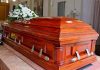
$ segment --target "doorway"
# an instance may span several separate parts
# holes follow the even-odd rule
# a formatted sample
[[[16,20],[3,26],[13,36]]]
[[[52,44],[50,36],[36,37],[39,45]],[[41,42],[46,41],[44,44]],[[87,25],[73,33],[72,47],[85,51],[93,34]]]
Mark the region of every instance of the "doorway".
[[[63,1],[62,2],[58,2],[58,16],[65,16],[65,3],[67,2]]]

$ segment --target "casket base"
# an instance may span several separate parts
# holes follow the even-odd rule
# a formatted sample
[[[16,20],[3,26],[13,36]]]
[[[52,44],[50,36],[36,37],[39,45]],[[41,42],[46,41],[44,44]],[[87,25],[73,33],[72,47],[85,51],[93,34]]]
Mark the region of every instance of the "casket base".
[[[65,64],[60,66],[50,63],[49,63],[46,61],[42,59],[34,54],[33,54],[28,50],[27,49],[25,46],[21,45],[18,44],[9,39],[5,38],[4,37],[4,42],[10,46],[14,49],[22,54],[31,60],[39,65],[47,70],[75,70],[87,65],[92,63],[97,60],[96,59],[95,55],[89,57],[81,60],[79,61],[74,62],[69,64]]]

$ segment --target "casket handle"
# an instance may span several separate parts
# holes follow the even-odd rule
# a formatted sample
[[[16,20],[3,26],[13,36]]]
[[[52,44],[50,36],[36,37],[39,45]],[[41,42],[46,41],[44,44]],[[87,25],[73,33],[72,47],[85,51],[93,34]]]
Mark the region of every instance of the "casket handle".
[[[76,55],[79,61],[81,58],[78,51],[76,51]]]
[[[43,51],[43,49],[41,48],[39,53],[38,53],[34,50],[35,48],[33,44],[31,51],[32,52],[33,52],[40,55],[37,55],[47,61],[48,61],[51,59],[47,56],[42,55]]]
[[[77,57],[72,58],[71,60],[72,62],[76,62],[76,61],[81,59],[80,55],[78,51],[75,52]]]
[[[21,45],[21,41],[19,40],[18,44]]]
[[[71,59],[71,62],[76,62],[77,60],[77,58],[75,57]]]
[[[86,49],[86,52],[88,56],[91,56],[95,54],[92,52],[90,54],[89,49]]]
[[[17,41],[15,37],[14,41],[16,44]]]
[[[8,34],[7,36],[7,40],[9,38]]]
[[[85,57],[80,57],[79,52],[78,51],[74,52],[76,53],[76,57],[72,58],[71,61],[72,62],[77,62],[75,61],[80,60]],[[86,53],[87,53],[88,57],[94,55],[94,53],[92,52],[90,53],[88,49],[85,49]],[[87,57],[87,56],[86,55],[86,57]]]
[[[88,49],[86,49],[86,52],[88,56],[92,56],[91,55]]]
[[[42,56],[43,50],[44,49],[40,49],[39,56],[40,58]]]
[[[7,38],[7,40],[10,36],[10,33],[8,33]]]
[[[46,61],[53,62],[55,61],[51,60],[48,56],[43,55],[43,49],[41,48],[39,53],[33,49],[35,49],[35,46],[33,44],[31,51],[32,52],[36,55],[37,55]],[[12,39],[8,38],[10,39],[7,39],[15,43]],[[19,39],[19,43],[21,43],[21,41]],[[20,44],[20,46],[24,46],[21,44]],[[27,49],[28,49],[28,48],[27,47]],[[30,49],[29,48],[29,50],[30,50]]]
[[[35,48],[33,44],[31,51],[32,52],[34,52],[34,48]]]
[[[51,59],[47,56],[46,55],[44,59],[47,61],[49,61]]]

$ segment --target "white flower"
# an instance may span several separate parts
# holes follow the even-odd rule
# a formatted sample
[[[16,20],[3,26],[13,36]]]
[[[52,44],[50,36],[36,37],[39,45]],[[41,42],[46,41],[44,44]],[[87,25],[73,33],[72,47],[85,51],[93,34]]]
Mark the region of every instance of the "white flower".
[[[24,6],[21,4],[18,5],[19,7],[14,9],[15,10],[9,13],[9,17],[24,18],[27,18],[32,19],[33,17],[37,17],[39,16],[35,14],[34,11],[32,11],[28,8]],[[17,5],[16,5],[16,6],[17,6]]]
[[[18,6],[22,8],[24,6],[22,4],[18,4],[20,5]]]
[[[23,13],[22,17],[24,18],[27,17],[27,13]]]
[[[12,17],[20,17],[17,15],[12,15]]]
[[[19,15],[23,16],[21,15],[23,15],[22,11]]]
[[[29,13],[29,16],[32,17],[34,15],[31,13]]]
[[[18,14],[19,16],[20,12],[20,9],[16,9],[12,12],[15,14]]]

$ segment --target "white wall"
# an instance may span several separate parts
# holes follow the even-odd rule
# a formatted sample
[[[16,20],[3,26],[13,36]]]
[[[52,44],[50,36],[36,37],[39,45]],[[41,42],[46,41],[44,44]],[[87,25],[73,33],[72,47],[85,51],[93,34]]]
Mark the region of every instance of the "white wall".
[[[44,11],[43,15],[46,16],[51,16],[55,17],[58,16],[58,2],[66,1],[64,2],[66,2],[65,5],[65,16],[71,16],[71,12],[76,8],[79,13],[80,13],[78,17],[79,18],[81,18],[82,14],[82,0],[44,0]]]
[[[93,11],[92,13],[93,9],[93,0],[75,0],[75,6],[74,4],[74,0],[44,0],[43,9],[43,16],[57,16],[57,10],[58,12],[57,7],[58,2],[65,1],[66,1],[66,3],[65,8],[66,6],[65,12],[65,16],[68,16],[70,13],[74,8],[78,9],[79,13],[80,11],[80,17],[81,15],[80,19],[81,18],[85,21],[90,24],[92,24],[92,20],[93,16],[92,18],[93,14]],[[11,9],[13,5],[20,3],[18,2],[27,1],[25,0],[16,0],[16,2],[12,2],[12,0],[9,0],[11,4],[10,3],[11,7],[10,5]],[[27,0],[29,3],[33,3],[31,2],[35,0]],[[33,5],[31,7],[34,5],[30,4],[31,5]]]
[[[83,0],[83,5],[82,9],[83,7],[82,14],[82,19],[86,22],[92,25],[93,13],[93,0]]]
[[[65,16],[69,16],[71,11],[74,9],[74,0],[55,0],[54,2],[53,0],[52,13],[51,15],[54,16],[58,16],[58,2],[66,1],[64,2],[66,2],[65,5]]]
[[[66,1],[66,6],[65,13],[66,11],[65,16],[68,16],[70,14],[71,10],[74,10],[72,9],[76,8],[80,13],[79,19],[80,18],[86,22],[92,25],[93,13],[93,0],[75,0],[75,7],[74,5],[74,0],[44,0],[44,16],[57,16],[57,3],[61,1]],[[48,7],[48,1],[50,4],[49,6],[52,6],[50,7]]]
[[[46,16],[47,18],[48,14],[48,10],[49,6],[48,8],[49,1],[48,0],[44,0],[43,3],[43,16]]]

